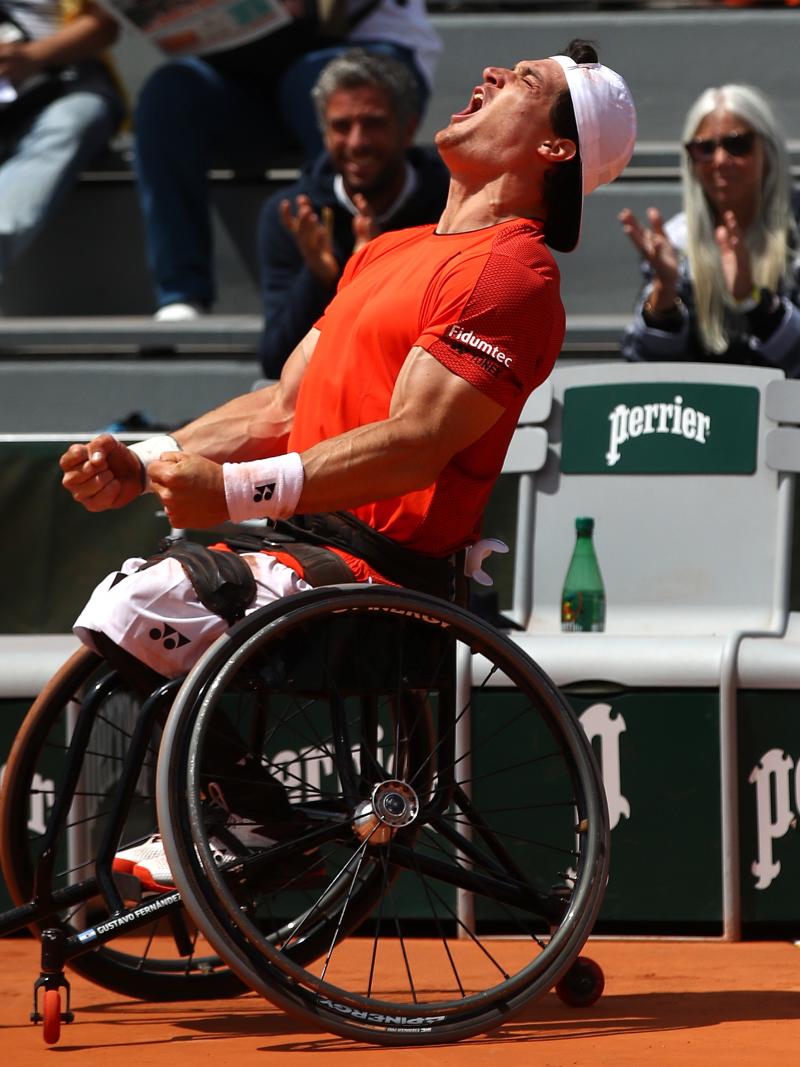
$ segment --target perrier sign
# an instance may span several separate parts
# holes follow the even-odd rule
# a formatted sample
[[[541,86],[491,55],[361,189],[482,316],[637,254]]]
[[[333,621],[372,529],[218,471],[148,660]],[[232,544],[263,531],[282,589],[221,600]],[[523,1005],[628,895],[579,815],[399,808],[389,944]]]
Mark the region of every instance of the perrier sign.
[[[692,473],[747,474],[756,471],[759,390],[751,386],[682,382],[626,383],[566,388],[564,392],[561,471],[569,474],[613,473],[628,474],[647,473],[668,474]]]

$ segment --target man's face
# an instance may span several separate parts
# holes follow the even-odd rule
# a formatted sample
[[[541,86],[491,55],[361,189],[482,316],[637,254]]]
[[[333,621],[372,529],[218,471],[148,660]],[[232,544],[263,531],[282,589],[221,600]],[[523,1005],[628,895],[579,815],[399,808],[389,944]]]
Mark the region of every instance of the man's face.
[[[395,116],[386,93],[381,89],[371,86],[338,90],[331,95],[326,108],[323,134],[325,144],[336,170],[341,173],[349,195],[360,192],[367,196],[381,191],[395,180],[404,166],[405,153],[413,137],[415,123],[409,123],[404,127]]]
[[[451,117],[449,125],[437,134],[436,141],[442,155],[448,162],[452,159],[457,171],[459,162],[469,165],[509,169],[515,161],[532,157],[542,143],[555,139],[550,120],[550,111],[558,96],[567,88],[565,75],[560,65],[552,59],[522,61],[513,68],[487,67],[483,73],[483,82],[474,89],[467,107]]]

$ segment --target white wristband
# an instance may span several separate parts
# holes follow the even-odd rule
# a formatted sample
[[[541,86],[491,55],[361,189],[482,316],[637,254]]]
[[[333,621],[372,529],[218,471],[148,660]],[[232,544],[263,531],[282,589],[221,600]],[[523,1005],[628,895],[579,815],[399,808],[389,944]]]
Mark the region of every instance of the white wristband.
[[[258,518],[288,518],[295,514],[304,483],[304,468],[299,454],[295,452],[281,456],[241,463],[223,463],[224,486],[229,517],[235,522]]]
[[[130,450],[138,457],[142,465],[142,488],[144,492],[151,491],[152,487],[147,472],[151,463],[159,459],[164,452],[181,452],[182,448],[175,438],[169,435],[157,435],[135,443],[129,446]]]

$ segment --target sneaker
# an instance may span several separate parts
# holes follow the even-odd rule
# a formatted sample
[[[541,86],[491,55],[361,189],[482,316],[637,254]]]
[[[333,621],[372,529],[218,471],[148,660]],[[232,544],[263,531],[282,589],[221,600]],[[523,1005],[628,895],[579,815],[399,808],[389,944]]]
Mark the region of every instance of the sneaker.
[[[278,840],[269,836],[265,827],[231,813],[220,819],[218,806],[212,803],[209,808],[209,831],[208,844],[215,864],[219,867],[231,866],[242,859],[276,844]],[[139,881],[143,891],[164,892],[175,888],[174,879],[167,861],[161,835],[154,834],[118,852],[112,864],[113,874],[132,877]],[[286,858],[276,869],[259,875],[257,888],[264,889],[285,886],[293,889],[311,887],[325,878],[325,866],[318,849],[314,847],[301,855]]]
[[[141,841],[116,853],[111,869],[115,874],[132,876],[138,880],[145,891],[162,892],[174,887],[174,882],[167,863],[161,835],[153,834]]]
[[[205,315],[207,311],[199,305],[189,302],[174,302],[163,306],[157,310],[154,316],[154,321],[165,322],[174,322],[195,320]]]
[[[167,861],[162,839],[160,834],[152,834],[144,840],[117,853],[112,865],[114,875],[131,877],[137,880],[144,891],[163,892],[175,888],[173,877]],[[209,842],[215,862],[220,866],[233,859],[235,854],[224,847],[217,849],[212,838]],[[265,840],[262,836],[262,848]]]

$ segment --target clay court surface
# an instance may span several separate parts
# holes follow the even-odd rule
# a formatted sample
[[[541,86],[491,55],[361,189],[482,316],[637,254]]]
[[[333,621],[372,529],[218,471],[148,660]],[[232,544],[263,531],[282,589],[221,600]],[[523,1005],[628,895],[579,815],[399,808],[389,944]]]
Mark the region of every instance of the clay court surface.
[[[49,1049],[42,1044],[41,1030],[28,1023],[32,983],[38,972],[38,945],[30,938],[0,940],[0,1049],[4,1066],[24,1067],[48,1064],[64,1067],[192,1067],[286,1063],[298,1066],[356,1067],[360,1064],[408,1065],[534,1067],[667,1067],[700,1065],[761,1067],[793,1061],[800,1046],[800,949],[789,943],[748,943],[592,941],[587,949],[606,971],[606,991],[596,1006],[582,1010],[565,1008],[551,992],[497,1032],[456,1045],[414,1049],[376,1048],[310,1030],[252,994],[233,1000],[153,1005],[121,998],[74,976],[72,983],[76,1022],[63,1028],[61,1044]]]

